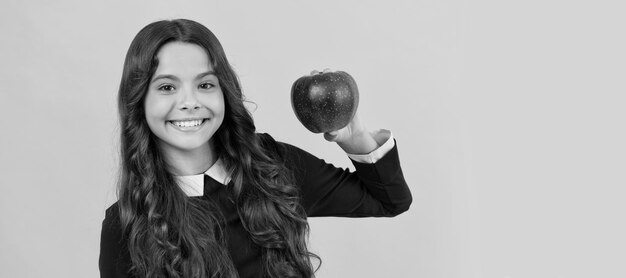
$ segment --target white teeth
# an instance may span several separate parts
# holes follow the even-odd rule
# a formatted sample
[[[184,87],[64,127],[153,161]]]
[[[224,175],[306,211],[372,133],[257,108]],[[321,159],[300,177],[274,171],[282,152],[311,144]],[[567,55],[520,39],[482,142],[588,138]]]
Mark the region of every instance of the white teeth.
[[[171,123],[179,127],[190,127],[199,126],[201,123],[202,125],[203,120],[191,120],[189,121],[171,121]]]

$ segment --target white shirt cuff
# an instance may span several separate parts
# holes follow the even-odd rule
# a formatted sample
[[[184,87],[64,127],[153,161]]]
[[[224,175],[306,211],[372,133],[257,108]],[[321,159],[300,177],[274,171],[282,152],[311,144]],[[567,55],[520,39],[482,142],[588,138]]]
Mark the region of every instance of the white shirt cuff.
[[[354,154],[348,154],[349,158],[357,162],[364,163],[374,163],[381,159],[387,153],[395,146],[395,142],[391,131],[383,129],[375,131],[372,134],[379,147],[373,151],[367,154],[360,154],[362,155]]]

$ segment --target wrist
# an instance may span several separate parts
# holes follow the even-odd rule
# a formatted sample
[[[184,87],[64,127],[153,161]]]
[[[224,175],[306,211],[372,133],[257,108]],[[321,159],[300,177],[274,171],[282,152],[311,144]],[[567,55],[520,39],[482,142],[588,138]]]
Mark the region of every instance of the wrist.
[[[368,132],[365,131],[353,134],[349,139],[342,142],[336,142],[346,153],[351,154],[360,155],[364,154],[368,154],[377,149],[379,146],[372,134]]]

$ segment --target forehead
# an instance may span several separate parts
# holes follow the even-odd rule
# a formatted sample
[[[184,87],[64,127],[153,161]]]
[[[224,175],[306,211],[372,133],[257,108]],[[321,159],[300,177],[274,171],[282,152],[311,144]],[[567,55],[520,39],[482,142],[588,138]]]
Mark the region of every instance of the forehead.
[[[163,45],[157,53],[157,57],[159,62],[156,70],[155,75],[162,74],[169,74],[181,77],[190,76],[194,76],[200,73],[213,70],[205,49],[195,44],[182,42],[171,42]]]

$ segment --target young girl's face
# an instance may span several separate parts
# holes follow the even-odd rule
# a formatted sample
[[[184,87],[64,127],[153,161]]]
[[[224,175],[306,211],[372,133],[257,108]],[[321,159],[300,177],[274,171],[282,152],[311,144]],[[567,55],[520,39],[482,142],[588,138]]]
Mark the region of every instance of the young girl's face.
[[[223,95],[217,77],[214,73],[207,54],[203,48],[195,44],[179,42],[170,42],[161,47],[157,55],[159,63],[155,73],[151,79],[144,104],[146,120],[152,132],[158,138],[161,149],[166,152],[173,151],[202,151],[211,150],[210,140],[223,121],[225,108]]]

